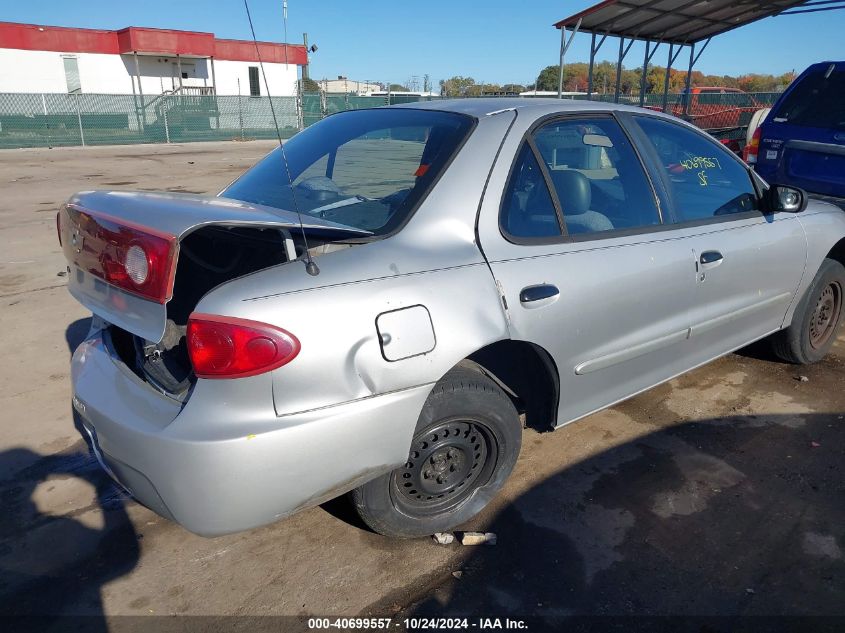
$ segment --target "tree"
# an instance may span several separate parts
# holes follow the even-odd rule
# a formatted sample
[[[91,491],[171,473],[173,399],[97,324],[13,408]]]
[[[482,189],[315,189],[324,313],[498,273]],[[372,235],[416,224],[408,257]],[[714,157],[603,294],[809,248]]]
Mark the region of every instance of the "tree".
[[[404,85],[393,83],[392,82],[389,86],[389,91],[392,92],[407,92],[408,90]]]
[[[557,91],[560,65],[555,65],[553,66],[548,66],[541,71],[536,80],[536,89],[539,91]]]
[[[310,78],[303,78],[301,81],[301,88],[302,92],[319,92],[320,88],[319,84],[314,80]]]
[[[471,87],[476,85],[475,81],[472,77],[454,76],[452,78],[440,81],[441,93],[442,96],[456,97],[467,96],[470,92]],[[480,87],[477,89],[473,88],[472,91],[480,93]]]
[[[502,92],[510,94],[518,94],[525,91],[526,87],[522,85],[518,84],[509,83],[502,86],[501,89]]]
[[[429,74],[425,74],[423,78],[423,91],[427,92],[431,91],[432,86],[430,76]]]

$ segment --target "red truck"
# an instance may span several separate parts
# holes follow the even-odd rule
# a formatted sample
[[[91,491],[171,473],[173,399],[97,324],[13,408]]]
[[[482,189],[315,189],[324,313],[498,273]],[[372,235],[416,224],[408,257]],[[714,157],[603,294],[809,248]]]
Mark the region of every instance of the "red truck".
[[[684,119],[707,131],[720,140],[735,153],[739,154],[745,142],[744,132],[755,112],[767,106],[757,101],[754,96],[736,88],[720,87],[693,87],[689,95],[685,93],[673,95],[674,101],[669,104],[669,113]],[[651,109],[660,110],[659,106]]]

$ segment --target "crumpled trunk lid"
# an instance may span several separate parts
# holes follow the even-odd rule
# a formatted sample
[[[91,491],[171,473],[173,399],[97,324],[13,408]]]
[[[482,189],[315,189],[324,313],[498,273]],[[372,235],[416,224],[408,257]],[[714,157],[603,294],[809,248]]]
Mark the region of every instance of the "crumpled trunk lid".
[[[113,238],[126,228],[134,228],[176,242],[176,257],[178,262],[178,243],[197,229],[211,225],[230,227],[275,228],[287,233],[300,231],[300,219],[296,213],[264,207],[226,198],[185,194],[124,191],[89,191],[75,194],[59,212],[59,229],[63,250],[68,263],[68,287],[72,295],[87,308],[107,321],[150,342],[159,342],[165,334],[169,296],[162,302],[153,301],[122,289],[106,281],[105,266],[122,265],[121,259],[125,254]],[[369,236],[370,232],[305,215],[301,226],[308,235],[324,239],[344,239]],[[175,265],[170,274],[175,275]]]

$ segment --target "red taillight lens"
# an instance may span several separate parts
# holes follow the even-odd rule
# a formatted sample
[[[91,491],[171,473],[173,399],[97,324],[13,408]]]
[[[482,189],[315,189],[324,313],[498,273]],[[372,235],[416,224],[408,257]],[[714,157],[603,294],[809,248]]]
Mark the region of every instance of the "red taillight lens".
[[[60,239],[67,259],[79,268],[121,289],[144,298],[163,304],[171,298],[178,252],[178,241],[175,236],[158,232],[122,219],[68,205],[58,216],[57,223]]]
[[[187,345],[194,372],[199,378],[238,378],[252,376],[270,371],[286,364],[295,358],[300,350],[300,343],[295,336],[280,328],[251,320],[198,313],[189,316],[187,328]]]
[[[743,152],[743,159],[750,164],[754,164],[757,162],[762,131],[760,127],[758,127],[753,134],[750,144],[746,145]]]

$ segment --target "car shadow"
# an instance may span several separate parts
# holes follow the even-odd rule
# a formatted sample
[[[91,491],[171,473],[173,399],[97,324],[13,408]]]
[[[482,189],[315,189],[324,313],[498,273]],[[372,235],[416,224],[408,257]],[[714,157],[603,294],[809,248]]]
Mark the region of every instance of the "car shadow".
[[[398,618],[467,617],[528,618],[530,630],[659,630],[688,631],[773,630],[834,630],[845,623],[845,506],[842,502],[845,461],[845,424],[841,413],[823,414],[742,416],[708,419],[667,427],[593,455],[542,480],[508,502],[486,511],[469,527],[496,533],[498,545],[471,547],[452,544],[456,556],[448,569],[443,569],[435,588],[398,613],[388,605],[399,603],[399,593],[374,606],[372,613],[390,613]],[[808,617],[803,620],[746,619],[750,616]],[[646,616],[683,616],[681,621],[638,619]],[[688,616],[719,616],[712,620],[690,620]],[[532,464],[541,459],[534,450]]]
[[[42,455],[24,448],[15,448],[0,453],[0,471],[7,472],[10,467],[24,465],[0,481],[3,511],[0,515],[0,616],[18,616],[15,622],[15,630],[45,630],[51,626],[71,624],[58,618],[69,615],[78,616],[72,627],[88,631],[107,631],[100,590],[107,583],[129,573],[137,564],[140,552],[137,534],[127,514],[125,504],[128,498],[100,468],[86,444],[80,441],[69,450],[51,455]],[[82,507],[72,507],[62,514],[61,504],[56,502],[64,493],[78,499],[78,480],[92,487],[92,500]],[[42,509],[49,504],[50,512]]]
[[[0,452],[0,497],[3,511],[0,515],[0,616],[11,618],[14,630],[49,630],[108,631],[100,591],[105,584],[129,573],[137,565],[140,555],[139,538],[127,513],[128,494],[115,484],[99,466],[77,415],[71,409],[72,423],[81,437],[68,448],[53,454],[43,454],[21,447]],[[91,318],[73,321],[66,329],[65,336],[70,356],[90,330]],[[85,486],[90,489],[90,496],[86,497]]]

